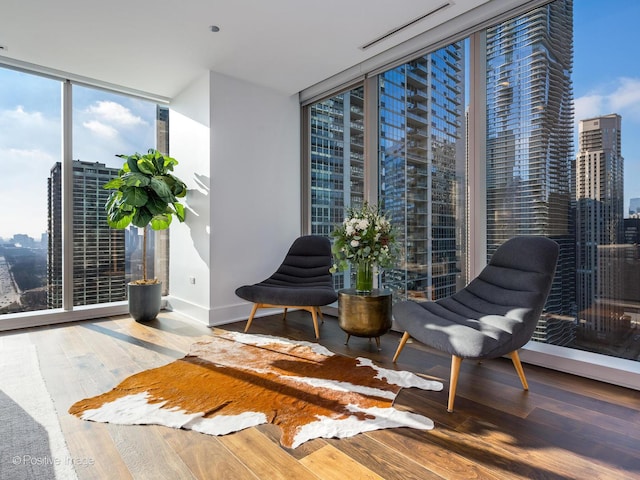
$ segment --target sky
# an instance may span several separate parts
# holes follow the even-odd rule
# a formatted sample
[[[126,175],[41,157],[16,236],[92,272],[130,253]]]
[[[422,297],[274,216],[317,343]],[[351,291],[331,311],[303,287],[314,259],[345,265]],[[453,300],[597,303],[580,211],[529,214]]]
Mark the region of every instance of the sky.
[[[573,77],[576,135],[578,120],[616,112],[622,116],[622,153],[625,159],[625,215],[631,198],[640,197],[640,64],[637,60],[636,48],[640,43],[640,28],[636,25],[640,14],[640,2],[636,0],[607,0],[605,9],[601,0],[574,0],[574,62]],[[0,214],[0,238],[8,239],[18,232],[39,240],[47,228],[47,179],[52,166],[60,159],[60,120],[61,86],[59,82],[0,68],[0,159],[3,169],[2,181],[3,207]],[[140,152],[155,147],[155,105],[137,99],[82,87],[74,87],[73,98],[73,158],[117,166],[122,164],[115,154]]]
[[[3,170],[3,179],[0,191],[5,199],[5,206],[0,213],[0,237],[8,241],[14,234],[26,234],[38,241],[47,229],[47,182],[51,168],[61,159],[61,82],[10,70],[0,69],[0,160]],[[156,146],[155,125],[156,106],[152,103],[125,96],[79,86],[73,86],[73,159],[78,160],[103,163],[112,167],[120,167],[123,162],[116,154],[143,153]]]
[[[640,63],[638,59],[637,47],[640,43],[640,29],[636,20],[640,17],[640,3],[636,0],[609,0],[605,2],[594,0],[574,0],[574,64],[573,77],[576,132],[579,120],[612,113],[616,113],[622,116],[622,154],[625,160],[624,165],[625,217],[628,212],[629,198],[640,198]]]

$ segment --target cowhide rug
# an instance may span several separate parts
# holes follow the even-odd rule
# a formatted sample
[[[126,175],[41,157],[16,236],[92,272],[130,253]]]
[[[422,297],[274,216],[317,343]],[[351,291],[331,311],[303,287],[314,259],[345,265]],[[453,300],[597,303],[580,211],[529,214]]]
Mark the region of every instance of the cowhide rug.
[[[393,401],[402,387],[415,387],[427,390],[442,390],[441,382],[429,381],[409,372],[380,368],[367,358],[351,358],[335,354],[318,344],[294,341],[277,337],[226,332],[194,344],[187,356],[165,366],[141,372],[126,379],[110,392],[75,403],[68,411],[85,420],[123,424],[157,424],[215,435],[222,435],[269,422],[282,429],[281,445],[294,448],[310,439],[353,436],[359,433],[383,428],[406,427],[426,430],[434,428],[432,420],[417,414],[392,408]]]

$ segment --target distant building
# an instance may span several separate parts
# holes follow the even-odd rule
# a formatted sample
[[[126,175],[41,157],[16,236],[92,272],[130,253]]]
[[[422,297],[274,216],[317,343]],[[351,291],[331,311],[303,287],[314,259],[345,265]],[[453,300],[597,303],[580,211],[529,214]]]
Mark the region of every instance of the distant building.
[[[117,175],[119,169],[106,167],[103,163],[93,163],[76,160],[73,164],[73,229],[72,233],[73,249],[73,305],[86,305],[126,300],[125,269],[125,234],[123,230],[116,230],[109,227],[106,221],[104,206],[110,192],[101,187],[109,180]],[[48,182],[48,224],[48,257],[47,272],[49,289],[47,297],[47,308],[62,308],[62,170],[61,163],[57,162],[52,169]]]
[[[576,211],[577,291],[578,322],[582,336],[592,338],[597,331],[599,337],[617,329],[610,327],[623,315],[615,305],[623,288],[623,264],[625,253],[622,244],[624,235],[623,202],[624,160],[621,153],[621,118],[617,113],[579,121],[579,151],[576,157],[576,193],[577,207]]]
[[[635,215],[640,215],[640,198],[632,198],[630,199],[629,210],[629,214],[630,216]]]

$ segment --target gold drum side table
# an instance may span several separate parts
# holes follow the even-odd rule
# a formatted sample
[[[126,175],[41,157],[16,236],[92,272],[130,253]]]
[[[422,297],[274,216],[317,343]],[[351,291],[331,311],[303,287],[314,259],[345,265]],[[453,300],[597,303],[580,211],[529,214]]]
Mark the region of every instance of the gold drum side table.
[[[378,349],[380,351],[380,336],[388,332],[392,324],[392,294],[390,290],[382,289],[375,289],[369,294],[357,294],[355,289],[343,289],[338,291],[338,313],[339,325],[347,334],[346,345],[351,336],[375,338]]]

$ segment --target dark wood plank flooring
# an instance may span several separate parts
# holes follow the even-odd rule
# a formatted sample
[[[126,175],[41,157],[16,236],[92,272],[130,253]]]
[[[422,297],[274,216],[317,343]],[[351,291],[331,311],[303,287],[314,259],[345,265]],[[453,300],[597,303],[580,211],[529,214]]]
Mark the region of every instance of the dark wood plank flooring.
[[[321,328],[321,343],[336,352],[352,356],[367,356],[383,367],[410,370],[445,383],[443,392],[404,389],[399,395],[395,406],[428,416],[436,422],[435,430],[424,432],[405,428],[375,431],[347,439],[316,439],[290,451],[279,446],[279,430],[270,424],[219,437],[158,426],[122,426],[81,421],[66,411],[77,400],[107,391],[129,375],[180,358],[199,337],[213,334],[212,330],[169,312],[163,312],[155,321],[142,325],[126,317],[121,317],[1,333],[0,342],[26,342],[37,346],[42,374],[53,399],[73,459],[85,459],[90,465],[76,467],[80,479],[357,479],[640,479],[640,392],[524,364],[530,390],[524,393],[510,360],[500,359],[478,363],[463,361],[454,413],[447,413],[446,406],[450,358],[413,342],[403,350],[396,367],[391,361],[400,336],[393,331],[382,337],[382,351],[378,351],[374,341],[352,336],[348,346],[335,318],[327,316]],[[279,315],[256,319],[250,332],[314,341],[312,322],[307,312],[289,312],[284,322]],[[224,330],[242,331],[245,321],[223,326]]]

